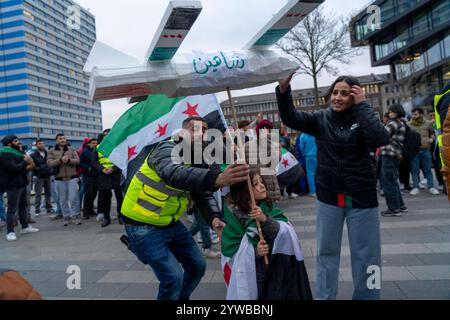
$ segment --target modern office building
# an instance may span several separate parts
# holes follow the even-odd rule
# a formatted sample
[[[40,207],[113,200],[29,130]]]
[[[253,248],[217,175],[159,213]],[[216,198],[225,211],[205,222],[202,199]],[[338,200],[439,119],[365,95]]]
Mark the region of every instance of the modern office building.
[[[89,100],[89,78],[83,71],[83,67],[96,38],[95,17],[80,6],[80,25],[69,24],[71,12],[68,8],[77,4],[70,0],[0,0],[0,138],[8,134],[17,134],[28,146],[38,137],[53,144],[56,134],[63,133],[74,145],[78,145],[85,137],[96,137],[102,129],[101,105]]]
[[[412,105],[432,109],[433,96],[443,88],[446,82],[450,81],[450,0],[377,0],[372,3],[380,8],[381,16],[381,23],[378,29],[369,27],[370,18],[372,14],[364,10],[354,17],[350,25],[353,46],[370,46],[372,66],[390,65],[394,82],[405,86],[411,98]]]
[[[253,121],[259,112],[263,112],[263,118],[271,121],[276,127],[280,127],[281,121],[279,115],[275,92],[272,93],[244,96],[234,98],[234,102],[238,121],[245,120]],[[387,91],[392,92],[401,88],[391,88],[389,78],[390,74],[382,74],[378,75],[372,74],[370,75],[357,77],[359,80],[367,95],[367,99],[369,103],[380,116],[387,110],[388,104],[395,102],[389,98],[385,98],[383,93]],[[293,90],[294,105],[298,110],[311,112],[323,108],[328,107],[327,96],[330,87],[319,87],[320,105],[318,109],[315,105],[315,97],[313,88],[307,89]],[[220,103],[227,122],[230,126],[234,126],[234,121],[228,99]]]

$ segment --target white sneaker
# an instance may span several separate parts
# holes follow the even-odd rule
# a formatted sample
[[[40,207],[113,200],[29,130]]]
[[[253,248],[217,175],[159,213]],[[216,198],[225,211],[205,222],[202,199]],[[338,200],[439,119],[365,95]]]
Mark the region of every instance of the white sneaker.
[[[104,214],[100,213],[101,214],[97,214],[96,221],[99,222],[103,221],[104,219]]]
[[[198,238],[197,242],[199,243],[203,243],[202,237],[200,231],[198,234]]]
[[[294,199],[299,197],[297,194],[293,193],[290,195],[289,196],[290,199]]]
[[[16,234],[13,232],[9,233],[6,236],[6,240],[9,241],[16,241],[17,239]]]
[[[207,258],[219,258],[221,255],[221,253],[217,251],[210,249],[202,249],[202,251],[203,255]]]
[[[312,193],[314,194],[309,194],[309,196],[315,198],[316,197],[316,193]]]
[[[419,194],[420,190],[418,188],[414,188],[410,191],[410,195],[414,196],[418,194]]]
[[[39,231],[39,229],[33,227],[33,226],[30,225],[26,228],[21,230],[20,233],[23,234],[35,233]]]
[[[440,193],[437,189],[433,187],[434,188],[430,188],[429,190],[430,194],[435,195],[439,195]]]

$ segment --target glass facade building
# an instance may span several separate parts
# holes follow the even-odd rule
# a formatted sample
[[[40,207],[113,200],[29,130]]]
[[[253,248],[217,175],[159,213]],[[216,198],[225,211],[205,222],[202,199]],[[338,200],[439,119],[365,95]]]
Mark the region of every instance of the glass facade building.
[[[83,71],[84,64],[96,39],[95,18],[91,13],[78,6],[81,20],[78,27],[71,29],[68,23],[71,12],[67,9],[77,4],[69,0],[0,0],[0,137],[9,134],[15,134],[28,143],[38,137],[53,142],[56,134],[64,133],[71,142],[77,144],[85,137],[96,137],[102,129],[101,105],[93,102],[89,99],[89,78]]]
[[[353,46],[359,46],[370,45],[371,60],[373,66],[390,65],[395,80],[414,83],[414,86],[426,85],[433,92],[428,93],[428,97],[421,97],[416,104],[428,105],[431,96],[442,89],[446,82],[450,80],[450,0],[382,0],[371,3],[380,7],[381,17],[380,29],[375,27],[372,23],[375,19],[371,19],[372,12],[363,11],[352,19],[350,27]],[[422,90],[418,89],[411,90],[413,95]]]

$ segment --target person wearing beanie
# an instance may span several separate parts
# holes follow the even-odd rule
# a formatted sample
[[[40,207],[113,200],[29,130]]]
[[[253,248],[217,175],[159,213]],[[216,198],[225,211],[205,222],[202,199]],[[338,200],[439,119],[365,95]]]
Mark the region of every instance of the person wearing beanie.
[[[2,139],[3,146],[0,150],[0,194],[6,191],[8,207],[7,210],[7,233],[6,237],[7,241],[13,241],[18,240],[14,231],[14,225],[16,213],[18,212],[20,222],[22,227],[21,234],[34,233],[40,231],[28,224],[26,213],[27,205],[27,200],[26,187],[28,183],[28,172],[34,168],[34,162],[28,155],[24,155],[20,147],[21,143],[17,136],[13,135],[8,135]]]

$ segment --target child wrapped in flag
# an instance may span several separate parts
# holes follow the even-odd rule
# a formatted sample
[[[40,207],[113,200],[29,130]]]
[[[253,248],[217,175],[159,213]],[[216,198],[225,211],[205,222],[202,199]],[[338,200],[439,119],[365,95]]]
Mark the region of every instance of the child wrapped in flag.
[[[251,208],[250,194],[246,182],[240,183],[231,187],[227,203],[224,207],[224,217],[227,223],[222,235],[222,267],[227,288],[227,300],[295,300],[311,300],[312,296],[303,257],[297,236],[294,229],[280,208],[272,202],[267,192],[267,186],[262,177],[258,167],[253,167],[250,176],[257,207]],[[256,226],[256,219],[261,223],[264,240],[260,240]],[[269,265],[265,266],[264,259],[265,254],[269,256]]]

